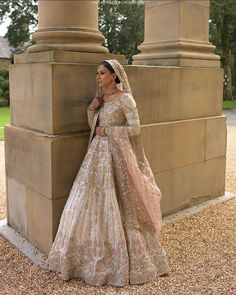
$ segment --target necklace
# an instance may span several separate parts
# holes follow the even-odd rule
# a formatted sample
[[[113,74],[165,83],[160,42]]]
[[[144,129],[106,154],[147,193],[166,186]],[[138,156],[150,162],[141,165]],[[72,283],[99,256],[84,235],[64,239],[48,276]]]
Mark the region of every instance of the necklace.
[[[104,93],[105,95],[109,97],[109,96],[114,95],[117,91],[117,89],[114,90],[114,91],[108,94],[109,93]]]
[[[109,101],[109,97],[117,93],[117,89],[115,90],[113,90],[115,91],[108,94],[106,92],[105,95],[107,99],[104,99],[104,101]]]

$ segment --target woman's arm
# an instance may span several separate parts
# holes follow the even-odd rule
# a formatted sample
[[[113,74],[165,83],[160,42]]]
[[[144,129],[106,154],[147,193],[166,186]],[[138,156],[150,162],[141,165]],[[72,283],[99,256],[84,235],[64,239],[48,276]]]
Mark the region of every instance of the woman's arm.
[[[87,110],[87,114],[88,124],[91,130],[92,127],[92,124],[94,116],[96,109],[94,109],[90,110],[88,106]]]
[[[90,129],[92,128],[92,124],[95,113],[98,107],[103,103],[103,99],[97,96],[96,95],[90,103],[87,109],[87,116],[88,122]]]

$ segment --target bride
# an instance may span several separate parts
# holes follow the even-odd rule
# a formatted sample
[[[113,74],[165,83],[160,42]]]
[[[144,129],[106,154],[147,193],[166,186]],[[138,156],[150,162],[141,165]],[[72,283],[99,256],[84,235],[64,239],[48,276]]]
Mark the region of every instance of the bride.
[[[138,112],[124,68],[116,59],[102,61],[97,68],[97,84],[96,95],[87,108],[88,123],[91,129],[87,152],[75,179],[62,214],[57,233],[47,259],[47,269],[60,273],[63,280],[68,280],[72,278],[79,278],[89,285],[99,286],[103,285],[124,286],[130,284],[140,284],[152,281],[158,277],[169,273],[170,269],[165,251],[159,243],[162,220],[160,206],[161,192],[156,183],[142,145],[139,116]]]

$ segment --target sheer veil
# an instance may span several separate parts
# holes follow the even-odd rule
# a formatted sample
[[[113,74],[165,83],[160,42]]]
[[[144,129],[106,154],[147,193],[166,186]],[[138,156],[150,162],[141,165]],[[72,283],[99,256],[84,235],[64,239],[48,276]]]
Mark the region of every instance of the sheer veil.
[[[137,135],[128,136],[124,129],[120,128],[118,129],[114,128],[114,131],[110,137],[111,139],[111,145],[115,143],[117,151],[116,152],[121,154],[124,160],[129,177],[129,185],[131,193],[130,194],[130,202],[134,202],[132,205],[138,208],[138,213],[140,218],[139,222],[145,227],[157,234],[158,238],[160,237],[160,231],[162,223],[162,216],[160,206],[160,202],[162,195],[160,190],[157,185],[149,163],[146,157],[141,136],[141,132]],[[119,79],[120,83],[115,85],[117,88],[129,94],[136,107],[136,105],[126,73],[122,65],[115,59],[104,60],[111,65]],[[99,107],[93,119],[93,127],[91,131],[89,143],[91,143],[99,113]],[[96,89],[96,95],[101,96],[103,91],[97,82]]]

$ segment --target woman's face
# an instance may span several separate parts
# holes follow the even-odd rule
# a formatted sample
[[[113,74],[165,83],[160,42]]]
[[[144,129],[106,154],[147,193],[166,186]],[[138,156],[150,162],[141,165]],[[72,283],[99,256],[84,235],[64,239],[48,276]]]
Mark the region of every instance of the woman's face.
[[[100,87],[108,86],[114,80],[116,76],[115,73],[111,73],[105,66],[101,65],[99,65],[97,69],[97,71],[96,78],[98,82]]]

